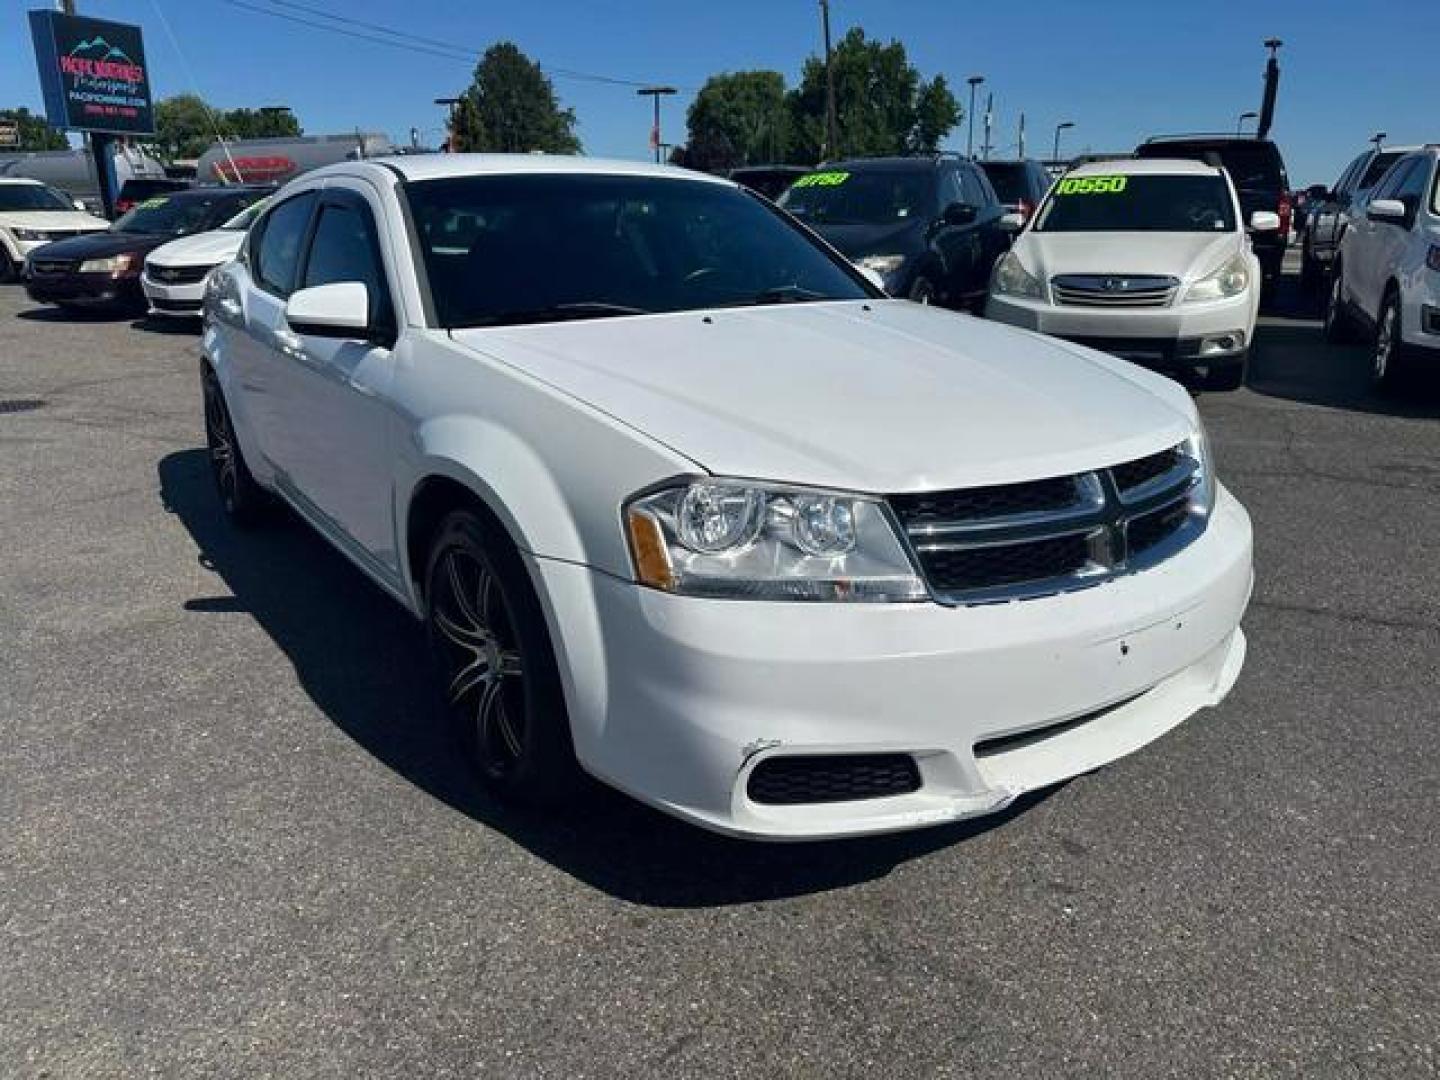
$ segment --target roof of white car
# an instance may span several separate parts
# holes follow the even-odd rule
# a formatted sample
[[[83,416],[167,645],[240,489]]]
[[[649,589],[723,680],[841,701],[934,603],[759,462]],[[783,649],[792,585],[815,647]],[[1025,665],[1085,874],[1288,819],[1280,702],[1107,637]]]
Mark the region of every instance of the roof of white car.
[[[356,165],[384,166],[399,171],[408,181],[482,175],[549,174],[646,176],[703,180],[729,185],[730,181],[673,166],[643,162],[564,155],[536,154],[434,154],[391,156],[329,166],[307,175],[354,172]]]
[[[1111,175],[1215,175],[1219,170],[1214,166],[1196,160],[1155,158],[1151,159],[1122,159],[1088,162],[1071,170],[1067,175],[1076,176]]]

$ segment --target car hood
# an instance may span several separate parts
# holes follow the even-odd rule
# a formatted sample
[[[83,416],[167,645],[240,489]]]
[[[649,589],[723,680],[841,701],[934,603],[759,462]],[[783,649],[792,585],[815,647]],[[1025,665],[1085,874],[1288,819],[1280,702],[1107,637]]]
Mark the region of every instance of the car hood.
[[[913,254],[923,247],[922,226],[915,219],[897,222],[870,223],[860,222],[805,222],[833,247],[851,260],[872,254]]]
[[[987,485],[1058,475],[1143,456],[1181,441],[1193,429],[1193,406],[1178,385],[1109,357],[1018,329],[903,301],[853,301],[714,310],[534,326],[460,330],[452,334],[460,344],[542,380],[660,441],[712,473],[881,493]]]
[[[80,230],[107,231],[110,224],[103,219],[78,211],[11,211],[0,213],[0,227],[44,230],[49,231]]]
[[[216,265],[227,262],[237,254],[246,235],[245,230],[231,229],[222,229],[197,234],[170,241],[155,249],[148,260],[156,265],[179,266]]]
[[[1243,248],[1241,234],[1123,232],[1107,233],[1047,233],[1030,231],[1017,240],[1014,250],[1029,271],[1045,281],[1058,274],[1150,275],[1172,276],[1185,281],[1205,276]]]
[[[146,253],[172,238],[161,234],[120,233],[107,231],[55,241],[38,249],[31,256],[35,258],[68,259],[81,259],[102,258],[124,253]]]

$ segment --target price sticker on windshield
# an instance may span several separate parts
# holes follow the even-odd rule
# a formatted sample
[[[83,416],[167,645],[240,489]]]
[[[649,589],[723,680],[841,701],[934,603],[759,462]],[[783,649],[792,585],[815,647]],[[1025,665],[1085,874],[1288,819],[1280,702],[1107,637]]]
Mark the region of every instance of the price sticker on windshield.
[[[162,207],[168,203],[169,199],[164,197],[153,197],[137,204],[137,209],[150,210]]]
[[[1058,185],[1057,194],[1062,195],[1115,194],[1123,192],[1128,184],[1128,177],[1124,175],[1068,177],[1061,180]]]
[[[797,188],[838,186],[846,182],[851,174],[844,171],[829,171],[812,173],[801,177],[795,181],[793,186]]]

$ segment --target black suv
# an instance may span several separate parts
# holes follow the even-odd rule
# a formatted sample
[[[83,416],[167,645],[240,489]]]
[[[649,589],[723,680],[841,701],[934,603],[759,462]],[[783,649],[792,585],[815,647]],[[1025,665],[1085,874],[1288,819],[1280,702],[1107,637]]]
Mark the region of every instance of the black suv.
[[[982,171],[972,161],[948,154],[865,159],[830,162],[794,182],[778,203],[862,268],[879,273],[890,295],[957,307],[983,303],[993,262],[1007,249],[1020,217],[1008,213]]]
[[[1136,148],[1135,156],[1142,159],[1175,158],[1197,160],[1224,167],[1229,173],[1235,186],[1254,249],[1267,282],[1272,283],[1279,277],[1290,230],[1292,208],[1288,176],[1278,147],[1268,139],[1240,136],[1212,135],[1155,136]],[[1272,232],[1255,232],[1248,229],[1249,216],[1258,211],[1276,212],[1280,219],[1280,228]]]
[[[1000,199],[1009,209],[1018,213],[1027,221],[1049,190],[1052,183],[1052,177],[1040,162],[1030,159],[1006,160],[994,160],[986,159],[979,163]]]

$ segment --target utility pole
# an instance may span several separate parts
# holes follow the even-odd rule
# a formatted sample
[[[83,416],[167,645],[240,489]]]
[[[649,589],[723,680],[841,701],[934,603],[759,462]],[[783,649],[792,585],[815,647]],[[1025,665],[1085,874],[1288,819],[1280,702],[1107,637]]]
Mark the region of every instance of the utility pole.
[[[983,75],[973,75],[967,78],[967,82],[970,88],[968,122],[967,151],[967,157],[973,158],[974,115],[976,88],[985,81]]]
[[[1018,131],[1018,157],[1023,160],[1026,156],[1025,139],[1025,115],[1023,111],[1019,114]]]
[[[654,149],[656,163],[662,163],[662,148],[660,118],[660,97],[677,94],[677,88],[670,86],[653,85],[644,87],[635,92],[640,96],[651,96],[653,100],[653,124],[650,142]]]
[[[822,156],[828,159],[836,157],[840,154],[839,146],[832,50],[829,14],[829,0],[819,0],[821,10],[825,61],[826,85],[826,121],[827,139],[826,152]]]
[[[983,133],[982,158],[988,161],[992,147],[993,93],[987,94]]]

